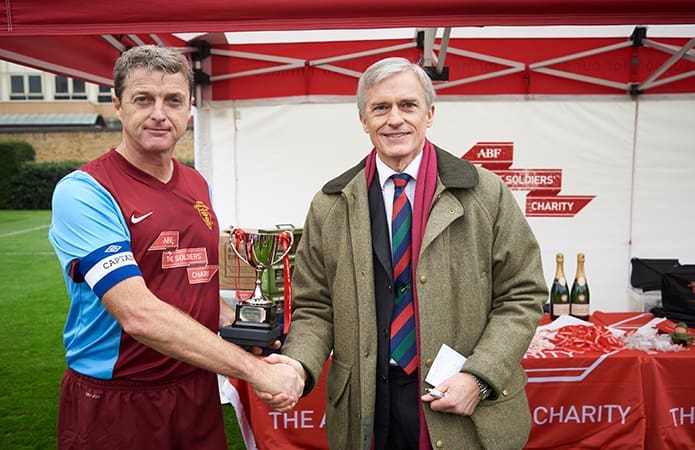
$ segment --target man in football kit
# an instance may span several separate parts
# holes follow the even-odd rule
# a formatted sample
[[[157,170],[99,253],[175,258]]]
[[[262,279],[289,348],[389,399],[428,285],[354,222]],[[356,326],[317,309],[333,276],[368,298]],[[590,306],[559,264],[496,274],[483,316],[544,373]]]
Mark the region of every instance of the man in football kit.
[[[216,374],[243,379],[259,390],[280,393],[302,392],[303,382],[294,369],[283,365],[271,365],[217,336],[218,328],[233,319],[234,311],[219,298],[218,243],[220,234],[207,183],[198,172],[173,159],[175,145],[185,132],[192,109],[193,74],[189,61],[175,50],[143,45],[124,52],[114,66],[114,107],[123,127],[122,140],[116,147],[63,178],[54,190],[49,238],[62,266],[71,303],[64,330],[67,366],[61,387],[58,418],[58,449],[227,449]]]

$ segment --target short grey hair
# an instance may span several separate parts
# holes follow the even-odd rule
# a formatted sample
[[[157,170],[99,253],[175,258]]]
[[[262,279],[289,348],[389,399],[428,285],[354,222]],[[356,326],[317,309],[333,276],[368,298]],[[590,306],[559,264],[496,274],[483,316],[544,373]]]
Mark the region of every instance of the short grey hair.
[[[115,96],[120,100],[124,89],[127,76],[134,70],[142,68],[151,71],[156,71],[171,74],[182,73],[189,85],[189,92],[192,95],[194,87],[194,77],[192,67],[188,59],[180,52],[176,49],[151,45],[133,47],[123,52],[117,60],[114,66],[114,88]]]
[[[358,82],[357,97],[357,105],[360,116],[364,116],[366,105],[366,91],[370,89],[384,80],[392,76],[406,71],[410,71],[416,74],[423,88],[424,92],[427,109],[431,107],[434,102],[436,95],[431,79],[428,75],[419,65],[412,63],[405,58],[399,57],[389,57],[376,62],[369,66],[363,74]]]

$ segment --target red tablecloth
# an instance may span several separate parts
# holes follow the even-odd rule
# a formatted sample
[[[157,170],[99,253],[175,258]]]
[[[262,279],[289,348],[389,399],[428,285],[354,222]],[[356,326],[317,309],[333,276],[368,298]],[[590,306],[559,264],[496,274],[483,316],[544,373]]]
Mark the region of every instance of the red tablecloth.
[[[584,448],[618,448],[622,449],[642,448],[646,433],[646,418],[645,405],[642,391],[643,379],[638,351],[621,351],[613,354],[567,355],[555,353],[548,357],[527,358],[522,362],[529,376],[527,391],[533,421],[531,434],[526,449],[552,449],[577,448],[580,444]]]
[[[643,449],[695,449],[695,350],[691,345],[686,351],[676,352],[656,352],[649,354],[642,352],[638,353],[642,374],[642,387],[646,416],[646,437]],[[652,318],[649,313],[608,313],[596,312],[591,319],[597,323],[616,326],[627,329],[636,327]],[[658,328],[671,331],[674,325],[671,321],[664,321]],[[692,335],[694,330],[689,329]]]
[[[527,449],[567,449],[571,448],[630,449],[676,449],[695,448],[695,389],[693,379],[695,372],[695,352],[690,347],[687,351],[648,353],[637,350],[621,350],[607,354],[595,353],[572,354],[558,351],[528,352],[522,363],[529,377],[527,388],[533,423]],[[325,426],[325,380],[323,376],[312,393],[301,400],[295,410],[287,414],[277,413],[258,400],[246,383],[231,379],[231,384],[237,395],[233,400],[248,449],[326,449]],[[609,313],[595,312],[590,320],[595,323],[633,330],[653,318],[650,313]]]
[[[325,432],[325,375],[329,362],[327,362],[322,375],[313,391],[307,396],[301,399],[296,407],[289,413],[278,413],[257,398],[249,384],[235,379],[228,379],[238,396],[231,395],[231,402],[236,410],[240,428],[248,450],[258,449],[262,450],[269,449],[296,450],[329,449]]]

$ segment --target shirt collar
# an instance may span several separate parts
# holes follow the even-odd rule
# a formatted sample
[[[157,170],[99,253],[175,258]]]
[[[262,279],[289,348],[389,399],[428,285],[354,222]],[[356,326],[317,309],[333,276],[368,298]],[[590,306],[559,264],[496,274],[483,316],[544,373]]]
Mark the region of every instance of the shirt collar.
[[[379,176],[380,184],[383,191],[386,183],[393,174],[399,173],[392,169],[383,162],[377,153],[376,162],[376,169]],[[422,158],[423,153],[421,150],[418,154],[405,169],[402,173],[408,174],[412,180],[416,180]]]

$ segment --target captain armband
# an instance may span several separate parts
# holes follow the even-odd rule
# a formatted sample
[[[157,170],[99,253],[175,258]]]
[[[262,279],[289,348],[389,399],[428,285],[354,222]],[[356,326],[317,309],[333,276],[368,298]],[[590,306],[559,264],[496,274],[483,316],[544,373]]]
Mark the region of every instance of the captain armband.
[[[83,278],[99,298],[112,287],[121,281],[134,276],[143,276],[136,262],[128,241],[123,241],[106,245],[94,251],[80,260],[77,266],[72,265],[75,273],[72,276],[73,280],[78,281],[78,275]]]

